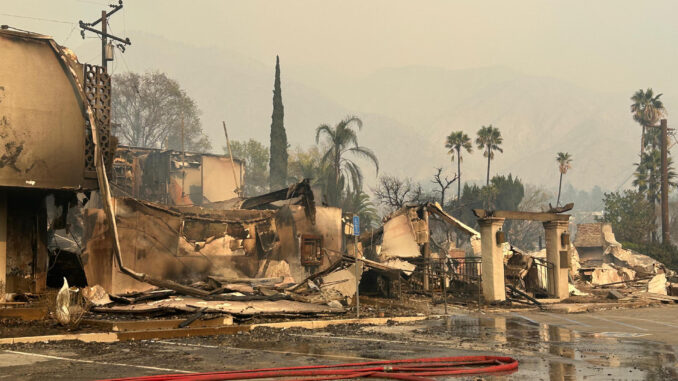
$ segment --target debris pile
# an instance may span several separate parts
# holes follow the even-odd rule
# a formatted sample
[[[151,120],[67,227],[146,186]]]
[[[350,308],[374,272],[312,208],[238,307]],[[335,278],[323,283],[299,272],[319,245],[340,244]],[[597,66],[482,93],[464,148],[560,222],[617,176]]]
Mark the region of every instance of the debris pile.
[[[153,316],[192,313],[232,315],[237,318],[243,318],[255,316],[301,316],[343,313],[350,304],[355,293],[356,281],[355,265],[340,260],[333,266],[298,283],[290,283],[285,277],[267,278],[233,278],[217,276],[208,276],[207,281],[192,283],[190,288],[201,291],[203,295],[188,295],[169,289],[161,289],[113,295],[108,295],[110,303],[94,305],[92,311],[101,314],[151,315]],[[99,295],[94,298],[100,301],[103,296]]]
[[[154,289],[116,294],[109,294],[99,285],[84,288],[70,287],[65,279],[63,287],[56,296],[56,305],[51,308],[54,317],[60,324],[69,328],[75,328],[83,318],[90,324],[123,318],[135,320],[163,317],[178,317],[185,320],[185,327],[198,320],[220,318],[229,321],[242,321],[257,317],[312,317],[332,316],[346,312],[354,301],[356,286],[362,274],[362,263],[356,271],[356,261],[346,258],[338,261],[329,268],[297,283],[291,282],[286,277],[264,278],[233,278],[218,276],[209,276],[204,280],[184,287],[191,293],[185,293],[180,289]]]
[[[647,298],[669,302],[678,301],[678,288],[668,280],[676,278],[675,272],[648,256],[624,249],[616,240],[610,225],[601,223],[579,224],[575,241],[569,248],[568,252],[570,272],[570,296],[583,297],[588,301],[603,300],[629,300],[633,298]],[[529,253],[525,253],[513,247],[506,258],[505,275],[510,288],[523,292],[529,297],[548,298],[551,294],[547,281],[553,266],[546,261],[545,250]],[[510,296],[518,294],[513,290],[509,290]]]
[[[409,204],[385,217],[381,228],[363,233],[359,239],[359,246],[364,249],[364,257],[391,270],[400,270],[402,277],[374,277],[382,290],[380,296],[395,297],[394,288],[400,291],[403,284],[409,291],[429,295],[442,291],[454,283],[460,286],[458,290],[463,291],[469,286],[475,289],[477,295],[480,271],[479,261],[480,249],[480,233],[447,213],[436,203],[424,203],[422,204]],[[459,237],[465,237],[459,241],[462,247],[457,247],[451,236],[453,231]],[[401,284],[402,279],[407,282]]]
[[[644,296],[668,295],[670,288],[669,278],[675,277],[675,272],[669,269],[663,264],[645,255],[624,249],[616,240],[610,225],[602,223],[595,223],[591,224],[578,224],[577,237],[574,243],[575,249],[580,254],[581,267],[578,274],[574,278],[579,288],[607,289],[614,288],[624,296]],[[585,257],[581,257],[581,253],[585,253]]]

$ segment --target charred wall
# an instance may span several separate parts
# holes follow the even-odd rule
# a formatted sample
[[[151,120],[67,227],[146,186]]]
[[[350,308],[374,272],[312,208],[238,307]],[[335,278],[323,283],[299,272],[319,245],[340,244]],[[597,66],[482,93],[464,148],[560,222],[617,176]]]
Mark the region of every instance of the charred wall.
[[[299,281],[315,272],[325,269],[341,257],[341,210],[337,208],[317,208],[315,223],[311,222],[303,206],[290,205],[278,210],[211,210],[195,206],[170,209],[159,205],[128,198],[116,198],[114,203],[124,265],[132,269],[155,277],[184,282],[203,280],[209,275],[214,276],[243,278],[268,277],[286,277]],[[89,285],[99,284],[112,293],[149,289],[150,286],[135,281],[119,272],[114,259],[110,233],[103,209],[85,209],[84,251],[82,258]],[[300,239],[307,235],[322,237],[322,261],[316,266],[304,266],[300,259]]]
[[[243,162],[218,155],[181,152],[148,148],[128,147],[120,147],[117,151],[114,166],[115,175],[112,179],[114,195],[121,197],[133,197],[152,202],[173,206],[181,206],[200,205],[232,199],[238,197],[238,187],[242,187],[243,169]]]
[[[44,201],[45,193],[40,191],[1,190],[2,198],[6,200],[5,207],[5,213],[0,213],[1,218],[6,216],[5,221],[0,221],[5,226],[1,229],[6,233],[5,252],[0,252],[0,257],[4,255],[4,277],[0,276],[0,283],[4,283],[4,291],[8,293],[39,293],[45,289],[48,260],[46,224],[46,213]]]
[[[100,100],[110,100],[110,87],[101,85],[104,72],[98,78],[94,72],[90,82],[86,78],[83,65],[79,64],[73,55],[67,57],[70,66],[75,72],[82,88],[78,88],[52,46],[53,41],[48,37],[33,34],[0,30],[0,49],[2,56],[0,63],[0,186],[49,189],[92,189],[97,187],[93,164],[93,151],[90,131],[85,119],[79,91],[90,94],[99,106],[95,107],[96,121],[102,123],[101,131],[110,131],[104,123],[109,121],[105,108],[106,103]],[[104,153],[110,153],[114,145],[107,133],[101,136],[107,148]]]

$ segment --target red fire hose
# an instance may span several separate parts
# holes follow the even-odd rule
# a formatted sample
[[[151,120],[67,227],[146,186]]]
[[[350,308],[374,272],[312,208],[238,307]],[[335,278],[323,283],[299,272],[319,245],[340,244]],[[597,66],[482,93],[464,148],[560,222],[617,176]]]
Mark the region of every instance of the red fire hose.
[[[232,380],[239,380],[269,378],[289,378],[293,376],[295,380],[312,381],[358,378],[365,377],[413,381],[433,380],[433,377],[484,374],[495,373],[508,374],[518,370],[518,361],[510,357],[488,356],[463,356],[453,357],[393,360],[346,364],[274,368],[203,373],[159,375],[115,379],[119,381],[158,381],[162,380],[181,381]]]

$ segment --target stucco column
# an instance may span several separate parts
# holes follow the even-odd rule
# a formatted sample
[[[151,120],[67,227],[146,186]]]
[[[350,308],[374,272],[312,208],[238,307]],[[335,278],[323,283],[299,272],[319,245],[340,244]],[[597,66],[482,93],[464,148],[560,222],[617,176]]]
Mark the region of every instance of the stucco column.
[[[496,236],[497,231],[501,228],[504,222],[503,218],[492,218],[478,219],[480,228],[481,242],[482,276],[481,274],[483,295],[486,302],[497,302],[506,300],[505,288],[504,265],[502,247],[497,241]]]
[[[562,300],[569,297],[568,281],[569,261],[569,241],[565,247],[561,241],[562,233],[566,232],[568,228],[568,221],[552,221],[543,223],[545,231],[546,251],[546,255],[547,261],[553,264],[553,277],[549,277],[547,281],[549,291],[553,293],[553,296]]]

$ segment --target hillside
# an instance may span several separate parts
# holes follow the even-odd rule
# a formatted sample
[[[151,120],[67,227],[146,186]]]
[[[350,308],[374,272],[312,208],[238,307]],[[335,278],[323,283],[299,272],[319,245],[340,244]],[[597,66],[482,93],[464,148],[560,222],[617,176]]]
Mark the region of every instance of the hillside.
[[[363,117],[366,126],[360,136],[361,143],[372,148],[381,159],[381,172],[427,180],[435,167],[449,165],[443,139],[450,131],[462,129],[472,137],[481,125],[491,124],[500,128],[504,137],[504,154],[499,154],[492,164],[492,173],[511,172],[528,182],[554,187],[558,176],[554,158],[557,151],[568,151],[574,155],[574,168],[565,179],[577,188],[586,189],[598,185],[605,189],[616,189],[631,172],[636,155],[639,130],[628,115],[628,94],[600,94],[552,78],[532,76],[502,67],[450,70],[428,67],[410,67],[382,69],[362,78],[345,79],[333,78],[330,72],[323,81],[300,77],[303,71],[293,68],[287,72],[284,55],[281,59],[285,124],[291,146],[313,144],[315,127],[322,123],[334,122],[349,113]],[[225,119],[233,139],[255,138],[267,144],[270,124],[274,53],[269,64],[254,61],[219,48],[195,47],[140,32],[129,32],[134,44],[116,63],[116,72],[155,70],[164,71],[177,80],[199,104],[204,128],[212,140],[214,149],[219,150],[224,143],[221,121]],[[479,151],[464,157],[464,180],[484,181],[486,162]],[[89,41],[75,51],[89,51],[97,46]],[[374,173],[368,172],[367,184],[374,184]]]

